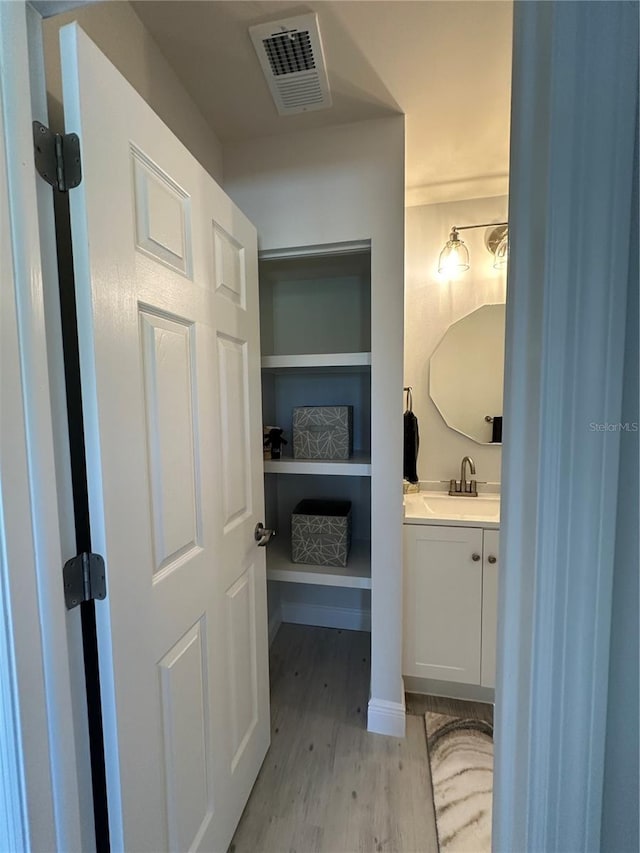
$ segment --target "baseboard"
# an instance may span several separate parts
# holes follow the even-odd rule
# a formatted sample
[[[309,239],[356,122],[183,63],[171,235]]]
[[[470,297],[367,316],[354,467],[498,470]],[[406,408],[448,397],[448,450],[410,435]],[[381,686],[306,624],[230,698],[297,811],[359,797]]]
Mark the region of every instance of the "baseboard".
[[[403,691],[403,701],[398,703],[374,698],[370,698],[368,706],[367,728],[369,732],[376,733],[398,738],[405,738],[406,712]]]
[[[495,697],[494,689],[477,685],[460,683],[404,675],[405,688],[407,692],[480,702],[493,704]]]
[[[371,631],[371,615],[369,611],[352,608],[337,607],[301,602],[292,602],[284,600],[281,603],[280,613],[281,621],[290,623],[351,630]]]
[[[281,607],[278,607],[275,611],[269,615],[268,630],[268,637],[269,647],[271,647],[283,620],[281,614]]]

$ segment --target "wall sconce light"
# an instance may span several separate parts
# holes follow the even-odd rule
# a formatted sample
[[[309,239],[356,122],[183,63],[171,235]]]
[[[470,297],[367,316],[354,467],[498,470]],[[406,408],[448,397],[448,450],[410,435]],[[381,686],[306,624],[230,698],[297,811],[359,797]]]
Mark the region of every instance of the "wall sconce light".
[[[469,269],[469,251],[459,235],[459,231],[480,228],[486,228],[485,239],[485,245],[487,249],[494,257],[493,268],[498,269],[507,266],[508,256],[508,222],[500,223],[487,223],[470,226],[453,226],[448,240],[439,256],[438,271],[452,277],[456,274]]]
[[[451,231],[449,239],[439,256],[438,269],[439,273],[446,273],[451,277],[458,273],[469,269],[469,254],[466,246],[459,236],[458,229],[454,226]]]

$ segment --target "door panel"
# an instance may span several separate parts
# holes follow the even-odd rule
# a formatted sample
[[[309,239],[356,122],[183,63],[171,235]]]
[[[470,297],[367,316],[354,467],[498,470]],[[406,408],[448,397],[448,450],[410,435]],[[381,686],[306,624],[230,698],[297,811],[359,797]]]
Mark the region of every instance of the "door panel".
[[[246,308],[246,288],[244,248],[218,224],[214,222],[214,243],[216,290],[242,308]]]
[[[166,569],[187,552],[199,546],[198,517],[201,511],[200,497],[196,489],[195,422],[193,407],[193,390],[196,385],[192,355],[193,343],[193,325],[141,312],[141,341],[142,345],[148,454],[154,536],[154,572]]]
[[[240,341],[218,334],[218,359],[220,382],[220,398],[219,405],[221,425],[224,514],[224,532],[227,533],[230,527],[251,512],[250,501],[250,446],[248,441],[247,404],[248,391],[247,384],[247,373],[246,342]]]
[[[211,774],[210,757],[207,745],[208,714],[205,702],[206,692],[207,653],[200,621],[184,635],[159,664],[161,689],[164,744],[164,767],[166,790],[166,802],[170,849],[188,850],[212,814],[208,778]]]
[[[234,771],[257,723],[259,710],[258,703],[257,664],[255,655],[255,572],[253,564],[227,593],[227,626],[229,637],[229,664],[231,676],[230,707],[232,726],[232,751],[231,770]]]
[[[131,150],[133,166],[136,236],[137,248],[159,261],[191,278],[192,239],[190,220],[190,199],[180,186],[155,163],[141,151],[132,145]]]
[[[83,183],[70,197],[78,307],[78,321],[93,548],[105,555],[109,596],[96,606],[97,615],[110,815],[113,850],[226,850],[269,744],[265,554],[257,548],[252,532],[264,513],[256,239],[255,229],[86,36],[74,25],[61,31],[66,127],[80,136],[83,156]]]

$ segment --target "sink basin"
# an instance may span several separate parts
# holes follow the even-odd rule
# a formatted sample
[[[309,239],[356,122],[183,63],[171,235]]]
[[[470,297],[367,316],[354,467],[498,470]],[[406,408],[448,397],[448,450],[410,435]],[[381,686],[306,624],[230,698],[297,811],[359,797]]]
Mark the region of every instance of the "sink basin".
[[[431,522],[440,521],[463,523],[484,523],[499,524],[500,518],[500,500],[499,495],[484,495],[476,497],[454,497],[441,493],[422,492],[415,494],[407,495],[405,499],[405,514],[406,520],[413,521],[422,520]]]
[[[500,502],[498,497],[476,497],[472,498],[460,497],[423,495],[422,499],[427,511],[439,517],[458,517],[466,519],[479,519],[490,518],[495,521],[499,520]]]

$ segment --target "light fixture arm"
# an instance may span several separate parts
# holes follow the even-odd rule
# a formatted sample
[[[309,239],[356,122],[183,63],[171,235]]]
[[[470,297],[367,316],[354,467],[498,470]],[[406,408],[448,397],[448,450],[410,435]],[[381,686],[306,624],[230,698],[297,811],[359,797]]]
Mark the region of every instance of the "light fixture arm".
[[[495,223],[483,223],[474,225],[456,226],[452,227],[452,235],[455,235],[454,239],[458,239],[458,231],[482,228],[488,229],[485,235],[485,245],[488,251],[495,255],[497,249],[501,242],[508,232],[508,221]]]
[[[484,223],[475,225],[457,226],[452,226],[452,231],[457,231],[468,230],[478,228],[495,227],[500,226],[504,226],[508,225],[508,222],[499,222],[497,223],[494,222],[490,223]]]

